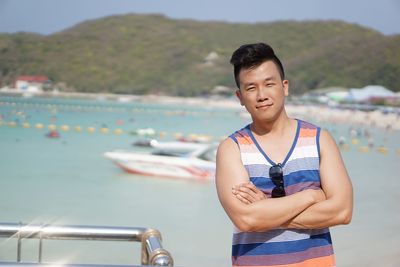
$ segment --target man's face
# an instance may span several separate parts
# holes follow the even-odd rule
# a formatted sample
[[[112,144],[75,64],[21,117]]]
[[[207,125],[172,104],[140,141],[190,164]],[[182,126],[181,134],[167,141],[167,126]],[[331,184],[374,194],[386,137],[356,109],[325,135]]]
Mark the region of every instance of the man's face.
[[[267,61],[256,67],[248,69],[242,69],[239,74],[240,88],[236,93],[242,105],[244,105],[254,120],[273,120],[282,111],[285,98],[288,94],[288,81],[281,79],[280,74],[277,67],[273,61]]]

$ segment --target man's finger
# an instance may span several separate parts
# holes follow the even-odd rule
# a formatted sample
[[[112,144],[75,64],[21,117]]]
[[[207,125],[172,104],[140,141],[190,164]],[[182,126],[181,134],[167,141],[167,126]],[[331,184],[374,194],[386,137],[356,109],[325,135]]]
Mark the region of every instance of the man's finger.
[[[237,199],[238,199],[245,204],[250,204],[251,202],[247,199],[242,196],[243,195],[238,194],[236,195],[235,195]]]
[[[245,188],[249,191],[246,192],[251,191],[255,194],[260,193],[258,192],[262,192],[252,183],[251,182],[247,183],[241,184],[239,188],[241,189]]]

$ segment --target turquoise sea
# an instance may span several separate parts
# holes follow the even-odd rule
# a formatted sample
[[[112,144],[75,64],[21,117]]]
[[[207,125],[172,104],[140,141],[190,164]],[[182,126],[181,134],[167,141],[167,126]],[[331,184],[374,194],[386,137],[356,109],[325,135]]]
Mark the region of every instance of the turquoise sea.
[[[125,173],[101,155],[105,152],[116,149],[136,149],[131,143],[146,137],[130,134],[137,129],[150,128],[155,129],[157,140],[173,140],[178,136],[197,134],[207,135],[215,142],[250,122],[239,116],[238,109],[234,109],[176,104],[134,103],[124,103],[102,100],[87,100],[52,98],[25,98],[0,96],[0,222],[42,223],[109,226],[148,227],[158,229],[162,234],[164,247],[172,254],[176,266],[215,267],[230,266],[230,250],[232,225],[218,202],[214,183],[143,177]],[[355,202],[353,219],[350,225],[331,228],[338,266],[400,266],[400,234],[398,230],[400,223],[400,175],[400,132],[380,129],[368,129],[375,141],[375,147],[366,152],[361,149],[368,144],[362,133],[366,128],[354,125],[361,133],[357,138],[358,144],[350,142],[349,125],[333,125],[318,121],[318,118],[302,118],[321,125],[331,131],[337,141],[342,135],[348,140],[349,148],[341,151],[354,186]],[[63,260],[77,263],[140,264],[140,244],[127,242],[61,241],[44,241],[43,260],[47,262]],[[14,261],[16,257],[16,240],[0,239],[0,261]],[[22,261],[37,261],[38,242],[34,240],[23,240]],[[62,136],[57,139],[45,138],[49,125],[55,125]],[[379,152],[376,147],[382,145],[388,150]],[[101,128],[109,129],[107,133],[102,132]],[[77,125],[82,131],[76,130]]]

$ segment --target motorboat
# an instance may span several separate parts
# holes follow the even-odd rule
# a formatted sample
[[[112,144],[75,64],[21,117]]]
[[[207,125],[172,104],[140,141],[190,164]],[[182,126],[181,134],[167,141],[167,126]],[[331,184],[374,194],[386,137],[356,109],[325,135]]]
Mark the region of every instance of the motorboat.
[[[215,168],[216,144],[189,144],[185,142],[157,142],[157,144],[153,142],[152,149],[150,153],[121,150],[117,150],[104,153],[104,156],[109,159],[126,172],[139,175],[169,178],[181,178],[195,180],[207,180],[214,179],[215,175]]]
[[[156,149],[160,154],[162,150],[164,153],[177,154],[186,154],[192,151],[199,150],[200,150],[208,145],[207,144],[194,142],[182,141],[175,141],[161,142],[156,139],[146,139],[144,140],[139,140],[133,143],[134,146],[143,147],[149,147],[155,149]]]

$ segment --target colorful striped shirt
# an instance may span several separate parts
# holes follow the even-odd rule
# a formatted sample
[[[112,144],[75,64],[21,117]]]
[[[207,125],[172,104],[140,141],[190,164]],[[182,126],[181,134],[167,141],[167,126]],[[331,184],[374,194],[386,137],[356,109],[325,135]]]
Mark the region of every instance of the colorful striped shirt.
[[[289,267],[330,267],[335,266],[335,260],[329,228],[321,229],[275,229],[263,232],[242,232],[235,228],[233,233],[232,250],[232,266],[270,266]],[[320,128],[305,121],[297,120],[297,126],[296,135],[291,148],[281,165],[283,169],[286,196],[310,188],[320,188],[320,178],[319,171],[320,155],[319,142]],[[242,161],[252,182],[270,198],[272,190],[275,186],[269,176],[269,168],[275,164],[267,155],[268,151],[263,150],[253,135],[249,125],[229,136],[239,145]]]

